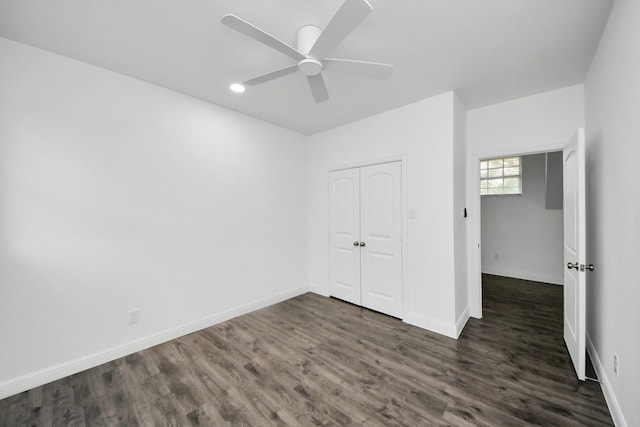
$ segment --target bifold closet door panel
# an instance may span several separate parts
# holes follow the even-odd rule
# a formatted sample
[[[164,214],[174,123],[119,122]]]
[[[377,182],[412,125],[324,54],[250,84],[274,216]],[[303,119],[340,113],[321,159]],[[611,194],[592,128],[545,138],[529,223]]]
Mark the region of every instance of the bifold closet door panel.
[[[360,256],[360,173],[359,168],[329,172],[328,224],[329,232],[329,280],[330,294],[336,297],[355,304],[361,305],[361,294],[360,283],[361,279]]]
[[[397,317],[403,317],[402,286],[402,264],[401,177],[401,162],[393,162],[360,168],[360,240],[366,244],[360,247],[361,273],[361,305]]]

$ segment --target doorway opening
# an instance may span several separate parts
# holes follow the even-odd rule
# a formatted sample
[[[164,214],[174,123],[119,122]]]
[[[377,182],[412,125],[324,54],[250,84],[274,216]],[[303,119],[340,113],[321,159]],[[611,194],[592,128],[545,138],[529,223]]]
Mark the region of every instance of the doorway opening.
[[[481,273],[558,285],[562,285],[564,280],[563,257],[563,192],[562,151],[549,152],[487,159],[481,160],[481,242]]]
[[[563,342],[563,283],[564,279],[563,256],[563,160],[561,151],[548,152],[486,159],[480,159],[481,215],[481,259],[483,313],[493,319],[499,319],[506,329],[515,328],[528,331],[532,326],[537,336],[546,336],[552,342]]]
[[[563,193],[562,200],[563,212],[559,215],[562,219],[562,234],[563,255],[557,261],[563,274],[562,299],[563,337],[576,374],[580,380],[585,380],[585,360],[586,356],[585,345],[585,277],[584,272],[592,267],[585,264],[586,233],[585,228],[585,136],[584,129],[580,128],[564,147],[558,147],[554,150],[533,150],[526,154],[562,150],[561,160]],[[471,230],[475,228],[478,244],[477,257],[470,258],[472,276],[470,276],[471,301],[475,310],[474,317],[482,317],[482,272],[488,273],[486,266],[482,264],[483,256],[486,264],[488,248],[483,241],[481,250],[481,236],[487,237],[487,231],[482,229],[485,225],[481,223],[481,218],[488,215],[481,212],[480,190],[480,174],[478,174],[475,191],[477,195],[475,206],[478,212],[476,224],[471,223]],[[536,239],[525,239],[525,246],[515,246],[516,257],[527,251],[522,249]],[[545,271],[536,269],[536,264],[532,261],[529,266],[535,269],[534,274]],[[535,228],[528,224],[520,224],[519,229]],[[519,280],[528,280],[541,281],[537,277],[525,277]],[[479,165],[481,160],[487,157],[475,157]],[[493,252],[493,261],[501,258]],[[520,216],[525,216],[526,211],[518,210]],[[509,277],[516,274],[504,274]],[[533,257],[534,262],[540,260]],[[474,278],[474,271],[478,273]],[[566,268],[562,265],[566,263]]]
[[[468,175],[468,190],[470,195],[469,206],[471,212],[476,212],[469,224],[468,234],[470,241],[468,256],[469,268],[469,296],[471,315],[477,318],[483,318],[482,295],[482,255],[484,244],[482,240],[482,224],[483,216],[482,211],[481,198],[487,196],[481,196],[480,167],[482,161],[487,159],[512,157],[516,156],[521,157],[531,155],[545,154],[552,152],[560,152],[565,148],[565,143],[537,146],[526,148],[515,149],[511,151],[506,150],[497,152],[477,153],[470,159],[473,166]],[[495,253],[485,251],[485,258],[487,253],[495,258]],[[492,273],[499,273],[495,269]],[[509,197],[519,197],[517,196],[505,196]],[[501,258],[500,253],[497,258]]]

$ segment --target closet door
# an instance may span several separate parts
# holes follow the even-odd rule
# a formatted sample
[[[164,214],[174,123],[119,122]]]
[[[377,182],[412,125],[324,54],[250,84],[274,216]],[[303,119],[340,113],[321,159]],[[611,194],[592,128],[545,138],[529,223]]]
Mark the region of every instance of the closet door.
[[[402,290],[402,264],[401,181],[401,162],[395,162],[364,167],[360,168],[360,209],[361,305],[396,317],[403,317]]]
[[[331,295],[346,301],[356,304],[361,305],[360,272],[360,185],[359,168],[330,172],[329,177],[328,225],[329,231],[329,283]]]

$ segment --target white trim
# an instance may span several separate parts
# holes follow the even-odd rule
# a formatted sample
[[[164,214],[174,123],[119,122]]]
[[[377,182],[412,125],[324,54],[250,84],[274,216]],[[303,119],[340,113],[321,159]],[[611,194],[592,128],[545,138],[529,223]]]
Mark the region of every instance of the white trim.
[[[458,339],[470,317],[470,309],[468,305],[467,305],[461,314],[457,321],[455,326],[456,328],[456,334],[455,338]]]
[[[405,166],[407,157],[406,153],[393,156],[387,156],[363,161],[353,162],[332,167],[326,168],[327,178],[328,183],[328,173],[330,172],[348,169],[357,168],[375,165],[395,162],[400,161],[402,162],[402,166]]]
[[[448,323],[441,320],[415,313],[409,313],[403,320],[404,322],[430,331],[435,332],[453,339],[457,339],[458,336],[457,325],[453,323]]]
[[[193,322],[157,333],[92,354],[5,381],[0,384],[0,399],[2,399],[85,370],[174,339],[217,324],[236,317],[286,300],[308,292],[308,286],[301,286],[249,303],[240,305]]]
[[[620,427],[628,427],[628,424],[625,419],[624,415],[605,371],[604,367],[592,341],[588,333],[586,335],[587,351],[591,359],[598,378],[601,382],[600,385],[615,426]]]
[[[518,270],[512,270],[497,268],[483,268],[481,273],[487,274],[533,281],[562,286],[564,282],[564,276],[560,277],[542,274],[538,274],[534,272]]]
[[[400,156],[401,166],[401,235],[402,240],[401,244],[402,262],[402,293],[403,303],[402,312],[403,318],[409,307],[408,264],[408,243],[407,206],[407,178],[408,156],[405,155]]]

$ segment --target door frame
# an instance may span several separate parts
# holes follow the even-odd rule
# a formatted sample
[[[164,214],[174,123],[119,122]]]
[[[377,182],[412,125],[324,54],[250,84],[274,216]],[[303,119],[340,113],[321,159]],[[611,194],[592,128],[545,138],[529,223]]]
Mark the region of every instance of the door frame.
[[[481,159],[517,156],[545,153],[555,151],[562,151],[566,145],[566,141],[554,144],[475,153],[470,156],[470,163],[467,169],[468,177],[467,182],[468,186],[467,191],[471,219],[468,223],[467,234],[468,238],[467,257],[469,300],[470,315],[475,318],[482,319],[482,303],[481,252],[482,248],[481,235],[481,206],[480,183],[480,163]]]
[[[408,290],[408,250],[407,227],[407,196],[406,185],[408,154],[395,155],[337,165],[325,169],[325,200],[328,200],[329,194],[329,173],[340,170],[364,167],[393,162],[401,162],[401,236],[402,242],[401,246],[402,270],[402,320],[406,317],[409,299]],[[325,219],[324,224],[326,236],[326,252],[328,258],[330,256],[329,221],[329,204],[326,202]],[[327,281],[329,278],[329,271],[327,267]]]

